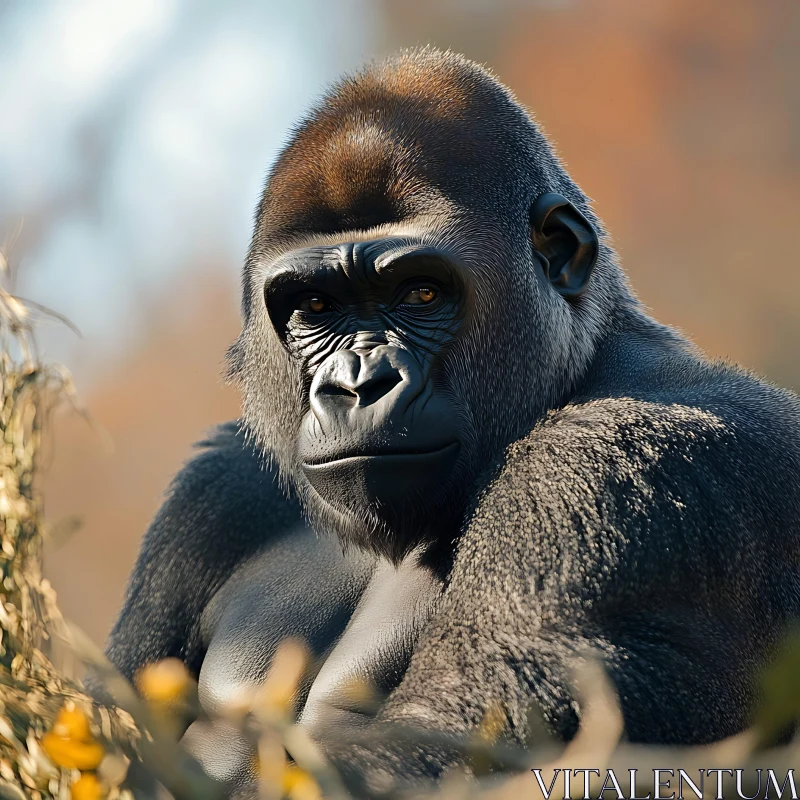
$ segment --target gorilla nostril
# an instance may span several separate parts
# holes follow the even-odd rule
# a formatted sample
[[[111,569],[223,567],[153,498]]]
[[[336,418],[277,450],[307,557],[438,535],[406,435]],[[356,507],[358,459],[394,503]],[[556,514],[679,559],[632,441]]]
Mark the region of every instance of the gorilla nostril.
[[[410,356],[397,348],[381,346],[365,352],[346,350],[338,351],[326,360],[312,381],[311,392],[312,404],[317,403],[316,413],[322,414],[347,413],[354,407],[368,407],[380,402],[382,409],[381,414],[403,414],[418,393],[413,390],[424,382]]]
[[[334,397],[332,396],[341,396],[356,399],[358,396],[355,390],[338,384],[331,383],[327,383],[318,387],[317,392],[318,395]]]
[[[316,393],[319,398],[341,398],[347,401],[356,402],[360,405],[370,405],[376,402],[389,393],[403,380],[399,374],[394,373],[387,375],[375,376],[355,385],[347,386],[337,382],[327,382],[319,386]]]
[[[364,405],[369,405],[379,400],[390,392],[396,386],[401,382],[401,376],[396,372],[389,375],[385,375],[368,380],[353,389],[358,395],[360,403]]]

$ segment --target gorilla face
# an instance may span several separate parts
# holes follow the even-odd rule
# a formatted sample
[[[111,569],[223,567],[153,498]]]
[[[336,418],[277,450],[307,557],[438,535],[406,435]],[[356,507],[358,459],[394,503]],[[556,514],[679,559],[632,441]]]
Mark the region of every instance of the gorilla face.
[[[416,60],[400,62],[337,86],[298,128],[273,167],[261,199],[243,277],[243,330],[228,352],[229,375],[242,388],[244,424],[289,489],[296,492],[313,527],[397,561],[419,544],[453,545],[483,474],[489,475],[506,447],[570,394],[589,365],[598,333],[608,325],[600,292],[585,292],[597,261],[607,283],[617,279],[611,250],[601,250],[589,201],[559,168],[547,141],[521,108],[484,73],[457,61],[437,68],[435,81],[422,81]]]
[[[444,382],[443,356],[463,322],[467,289],[464,271],[459,269],[452,254],[405,239],[380,239],[372,241],[295,249],[283,255],[271,267],[263,289],[267,311],[278,338],[299,367],[308,397],[296,442],[296,461],[311,488],[326,505],[348,516],[368,515],[395,533],[412,519],[418,528],[421,509],[428,519],[450,495],[466,433],[465,424]]]
[[[471,236],[445,234],[459,226],[401,234],[388,228],[370,233],[313,234],[259,253],[250,274],[255,299],[231,358],[244,390],[244,416],[247,424],[297,492],[315,529],[335,532],[344,541],[398,561],[420,544],[447,544],[456,538],[479,474],[547,410],[570,384],[570,368],[578,362],[572,304],[580,299],[597,256],[597,238],[587,220],[561,195],[546,192],[534,200],[514,247],[495,237],[489,226]]]

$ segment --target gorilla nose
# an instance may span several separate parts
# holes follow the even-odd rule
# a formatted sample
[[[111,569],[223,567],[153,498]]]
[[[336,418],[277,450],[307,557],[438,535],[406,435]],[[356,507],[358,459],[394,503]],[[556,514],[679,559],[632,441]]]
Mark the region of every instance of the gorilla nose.
[[[385,354],[376,354],[374,350],[362,357],[354,351],[345,351],[336,359],[332,370],[328,371],[317,387],[317,394],[330,397],[354,398],[358,405],[364,406],[373,404],[386,395],[403,380],[401,373]]]
[[[310,395],[311,407],[314,414],[323,425],[328,418],[342,414],[369,412],[373,417],[373,425],[397,413],[402,415],[423,387],[423,379],[419,367],[410,355],[399,348],[387,345],[381,345],[367,350],[345,350],[339,351],[326,360],[317,372],[312,383]]]

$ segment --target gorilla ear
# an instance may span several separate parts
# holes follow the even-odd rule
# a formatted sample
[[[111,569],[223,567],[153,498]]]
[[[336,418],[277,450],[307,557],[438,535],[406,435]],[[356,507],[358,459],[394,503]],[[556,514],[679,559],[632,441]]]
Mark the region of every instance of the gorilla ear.
[[[536,199],[531,208],[530,214],[531,234],[534,247],[546,262],[544,267],[546,275],[555,289],[568,300],[577,299],[585,290],[598,257],[599,245],[597,234],[586,218],[562,195],[555,193],[547,193]]]

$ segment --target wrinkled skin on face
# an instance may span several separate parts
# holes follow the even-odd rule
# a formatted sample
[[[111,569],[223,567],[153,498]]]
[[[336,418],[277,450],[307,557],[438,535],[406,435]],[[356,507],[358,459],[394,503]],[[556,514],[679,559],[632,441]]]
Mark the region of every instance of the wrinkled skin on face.
[[[383,240],[292,250],[276,261],[265,283],[265,302],[272,324],[284,347],[297,364],[307,389],[307,405],[297,437],[296,458],[305,479],[321,501],[344,516],[368,515],[391,530],[425,527],[425,518],[434,516],[436,504],[454,493],[450,484],[463,468],[456,469],[467,426],[442,379],[443,353],[456,335],[463,320],[465,281],[454,263],[444,253],[407,242]]]

